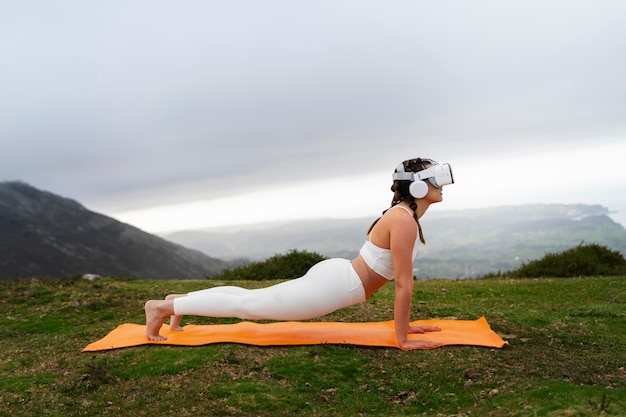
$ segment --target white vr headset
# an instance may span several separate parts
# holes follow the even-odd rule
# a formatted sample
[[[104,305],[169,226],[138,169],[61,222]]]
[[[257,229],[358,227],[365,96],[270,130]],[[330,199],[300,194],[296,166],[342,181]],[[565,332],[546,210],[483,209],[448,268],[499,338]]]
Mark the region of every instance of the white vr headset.
[[[417,172],[405,172],[402,162],[396,169],[393,175],[393,180],[402,180],[411,181],[409,188],[410,194],[415,198],[422,198],[428,193],[428,187],[424,180],[428,180],[434,187],[439,188],[454,183],[453,175],[450,164],[446,163],[440,165],[433,160],[423,159],[422,161],[432,165],[428,168]]]

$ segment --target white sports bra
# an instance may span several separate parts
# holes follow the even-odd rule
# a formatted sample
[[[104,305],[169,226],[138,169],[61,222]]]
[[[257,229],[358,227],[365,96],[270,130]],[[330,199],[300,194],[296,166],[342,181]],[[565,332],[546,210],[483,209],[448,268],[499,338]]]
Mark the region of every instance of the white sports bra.
[[[359,253],[369,267],[375,272],[388,280],[394,280],[393,267],[393,263],[390,249],[382,248],[373,244],[370,240],[370,235],[361,248]],[[417,238],[413,246],[412,255],[412,260],[415,260],[417,253]],[[399,206],[395,205],[390,209],[397,208],[405,209],[412,217],[414,215],[410,210],[403,206]]]

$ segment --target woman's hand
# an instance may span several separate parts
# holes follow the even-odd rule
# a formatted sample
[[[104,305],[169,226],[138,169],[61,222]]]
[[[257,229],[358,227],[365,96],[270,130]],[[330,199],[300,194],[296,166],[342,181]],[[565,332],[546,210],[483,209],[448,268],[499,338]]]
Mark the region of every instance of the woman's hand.
[[[442,330],[438,327],[432,326],[409,326],[408,333],[411,334],[422,334],[426,332],[437,332]]]
[[[440,347],[444,345],[439,342],[420,340],[416,340],[405,338],[402,340],[398,340],[399,347],[404,350],[421,349],[430,349]],[[439,327],[431,326],[409,326],[408,334],[423,334],[427,332],[437,332],[442,330]]]

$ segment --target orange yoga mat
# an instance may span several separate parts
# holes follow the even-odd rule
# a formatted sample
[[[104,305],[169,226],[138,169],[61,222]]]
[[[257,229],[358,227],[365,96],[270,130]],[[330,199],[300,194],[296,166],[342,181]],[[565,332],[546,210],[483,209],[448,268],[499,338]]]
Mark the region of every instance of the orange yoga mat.
[[[398,348],[393,321],[377,322],[275,322],[262,324],[244,321],[235,324],[217,325],[187,325],[184,332],[171,331],[166,323],[161,330],[161,334],[167,336],[167,340],[159,342],[148,340],[145,335],[145,325],[131,324],[122,324],[101,339],[84,347],[83,352],[90,352],[151,344],[189,346],[197,346],[216,343],[237,343],[262,346],[332,344],[347,344],[367,346],[392,347]],[[447,345],[467,345],[500,348],[507,344],[490,327],[486,319],[483,317],[477,320],[454,320],[448,319],[415,321],[412,325],[441,327],[441,331],[422,334],[411,334],[410,338],[434,341]]]

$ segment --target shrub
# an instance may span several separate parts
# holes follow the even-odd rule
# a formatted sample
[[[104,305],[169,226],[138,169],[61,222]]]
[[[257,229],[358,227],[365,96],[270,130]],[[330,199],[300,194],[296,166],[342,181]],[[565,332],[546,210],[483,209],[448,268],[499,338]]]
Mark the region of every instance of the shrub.
[[[285,254],[278,254],[271,257],[264,261],[252,263],[235,268],[225,270],[219,275],[212,277],[212,279],[233,280],[262,280],[285,279],[291,279],[299,277],[303,275],[315,264],[327,258],[322,255],[313,252],[292,250]]]
[[[604,276],[611,276],[626,275],[626,261],[624,257],[620,252],[611,250],[603,246],[596,244],[584,244],[582,243],[577,246],[559,253],[548,253],[541,259],[524,263],[521,267],[506,274],[508,277],[527,278],[550,277]]]

